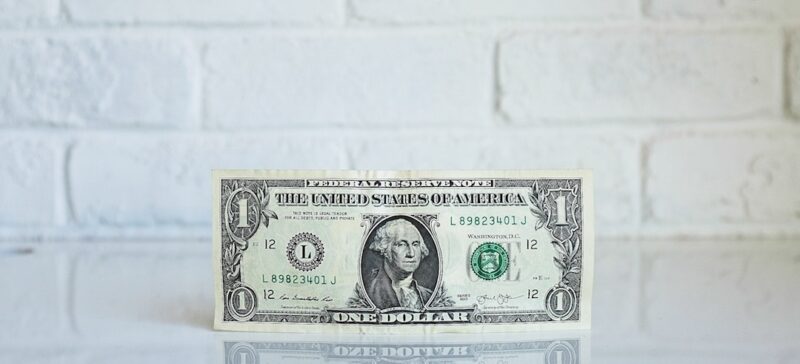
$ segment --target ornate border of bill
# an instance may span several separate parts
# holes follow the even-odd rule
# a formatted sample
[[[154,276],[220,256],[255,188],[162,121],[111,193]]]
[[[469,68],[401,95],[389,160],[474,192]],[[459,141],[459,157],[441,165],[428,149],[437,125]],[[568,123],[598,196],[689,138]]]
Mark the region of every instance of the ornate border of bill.
[[[215,284],[215,329],[240,331],[397,333],[476,332],[554,329],[585,329],[590,328],[594,254],[593,181],[589,171],[336,171],[228,170],[213,172],[213,264]],[[499,232],[497,240],[466,241],[452,236],[469,236],[469,228],[453,223],[455,211],[497,211],[508,212],[514,223],[491,216],[491,232]],[[470,285],[467,274],[476,287],[514,276],[520,285],[538,287],[527,291],[528,303],[503,305],[524,295],[520,294],[477,294],[463,287]],[[306,280],[344,277],[356,287],[339,284],[337,295],[318,293],[328,289],[301,285]],[[455,277],[442,255],[454,254],[453,244],[464,259],[468,273]],[[272,285],[282,283],[283,291],[257,287],[252,270],[258,270],[266,283],[270,283],[263,271],[285,267],[279,274],[272,274]],[[335,272],[353,264],[355,273],[332,275],[308,275],[325,263]],[[270,254],[281,259],[254,257],[256,249],[275,249]],[[527,258],[520,250],[537,249],[537,259]],[[445,233],[449,236],[444,247],[440,241]],[[537,239],[519,238],[529,232]],[[337,236],[336,244],[330,244],[330,236]],[[340,257],[344,255],[358,256],[358,260]],[[450,227],[440,226],[449,218]],[[288,270],[299,274],[282,274]]]

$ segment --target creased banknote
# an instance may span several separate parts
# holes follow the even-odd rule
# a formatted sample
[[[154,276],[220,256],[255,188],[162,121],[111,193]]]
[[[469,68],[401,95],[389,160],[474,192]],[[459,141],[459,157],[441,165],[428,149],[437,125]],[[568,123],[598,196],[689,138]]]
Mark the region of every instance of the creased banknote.
[[[213,259],[215,286],[215,328],[226,330],[291,332],[344,332],[385,333],[484,332],[518,330],[589,328],[590,318],[594,247],[592,178],[587,171],[324,171],[226,170],[213,173]]]

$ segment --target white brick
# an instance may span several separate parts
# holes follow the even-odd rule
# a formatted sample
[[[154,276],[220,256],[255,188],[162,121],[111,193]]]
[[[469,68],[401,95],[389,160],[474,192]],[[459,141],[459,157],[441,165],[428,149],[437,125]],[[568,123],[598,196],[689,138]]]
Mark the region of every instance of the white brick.
[[[65,330],[64,303],[65,299],[60,282],[65,270],[63,258],[56,255],[44,253],[12,252],[0,251],[0,291],[2,295],[0,302],[0,342],[5,343],[21,340],[25,340],[53,338]]]
[[[637,210],[638,202],[637,181],[638,150],[637,141],[624,136],[617,130],[609,130],[607,134],[579,131],[575,129],[557,132],[535,131],[477,131],[473,132],[433,131],[377,133],[355,140],[351,145],[352,168],[361,169],[588,169],[594,170],[596,211],[598,233],[606,233],[621,228],[635,226],[638,222]]]
[[[497,0],[489,2],[478,0],[415,0],[398,2],[390,0],[352,0],[351,7],[355,18],[363,21],[387,23],[415,23],[497,21],[516,20],[569,20],[633,18],[637,12],[637,2],[630,0],[593,1],[577,0],[554,1],[540,0]]]
[[[737,19],[787,19],[800,17],[800,3],[795,0],[727,0],[723,1],[717,0],[645,0],[645,11],[650,17],[670,19],[675,18],[708,19],[730,18]]]
[[[166,2],[155,0],[128,1],[124,0],[65,0],[65,6],[72,19],[78,22],[139,23],[229,23],[234,24],[277,23],[323,24],[340,22],[343,15],[343,4],[336,0],[294,0],[289,2],[277,0],[239,0],[232,4],[211,0],[173,0]]]
[[[29,225],[48,225],[53,223],[55,204],[55,184],[61,182],[56,180],[55,173],[55,152],[45,141],[21,138],[0,138],[0,195],[0,226]]]
[[[0,24],[5,25],[33,24],[40,23],[51,22],[55,20],[58,14],[58,0],[0,0]]]
[[[186,224],[208,224],[210,220],[211,169],[258,168],[292,169],[303,168],[335,169],[344,167],[344,155],[340,141],[323,135],[294,134],[290,135],[271,134],[267,135],[234,135],[215,137],[204,136],[168,137],[116,137],[89,139],[78,143],[69,162],[69,183],[75,217],[79,224],[137,225]]]
[[[691,119],[741,117],[763,114],[777,114],[780,107],[779,61],[781,45],[776,34],[756,31],[716,32],[656,32],[633,30],[587,32],[551,32],[520,35],[501,42],[499,67],[501,110],[515,122],[579,119],[601,120],[612,119]]]
[[[217,127],[241,128],[286,125],[413,125],[441,123],[462,125],[474,121],[489,120],[492,106],[491,87],[491,41],[458,36],[415,35],[346,35],[342,36],[292,38],[274,37],[213,41],[208,47],[207,60],[209,71],[206,96],[210,123]]]
[[[187,41],[132,39],[35,39],[0,40],[0,106],[0,124],[23,125],[57,124],[64,125],[179,125],[196,118],[197,103],[199,96],[197,81],[197,62],[195,53]]]
[[[653,140],[648,148],[645,190],[647,221],[653,223],[672,223],[720,225],[735,230],[741,223],[760,223],[766,226],[783,224],[796,227],[800,222],[800,195],[797,188],[800,177],[800,132],[792,129],[786,130],[779,129],[770,131],[749,131],[666,136]]]
[[[757,338],[762,341],[770,340],[774,343],[785,342],[796,342],[800,335],[800,314],[796,308],[796,303],[800,298],[800,245],[798,241],[789,241],[781,243],[769,243],[762,241],[750,241],[734,245],[729,241],[714,242],[672,242],[669,249],[649,252],[644,261],[643,288],[644,326],[647,331],[657,337],[674,339],[719,341],[723,340]],[[692,246],[681,251],[672,251],[678,243]]]

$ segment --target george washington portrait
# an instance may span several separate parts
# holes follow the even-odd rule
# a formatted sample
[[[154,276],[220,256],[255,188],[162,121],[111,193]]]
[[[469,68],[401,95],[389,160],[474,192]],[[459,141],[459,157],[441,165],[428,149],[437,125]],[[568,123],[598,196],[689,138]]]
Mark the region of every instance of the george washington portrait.
[[[404,308],[412,310],[422,310],[431,297],[438,278],[438,257],[429,232],[417,222],[407,217],[393,217],[379,224],[369,238],[365,247],[371,254],[364,254],[362,262],[362,272],[366,293],[378,309],[397,308]]]

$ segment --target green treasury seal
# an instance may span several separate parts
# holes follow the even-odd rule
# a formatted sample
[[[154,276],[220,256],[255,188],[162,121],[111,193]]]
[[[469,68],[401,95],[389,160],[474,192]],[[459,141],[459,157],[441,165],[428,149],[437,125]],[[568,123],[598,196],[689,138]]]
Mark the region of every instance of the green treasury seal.
[[[509,262],[508,251],[499,244],[491,242],[482,243],[472,254],[471,259],[471,266],[474,273],[479,277],[485,280],[493,280],[506,273]]]

